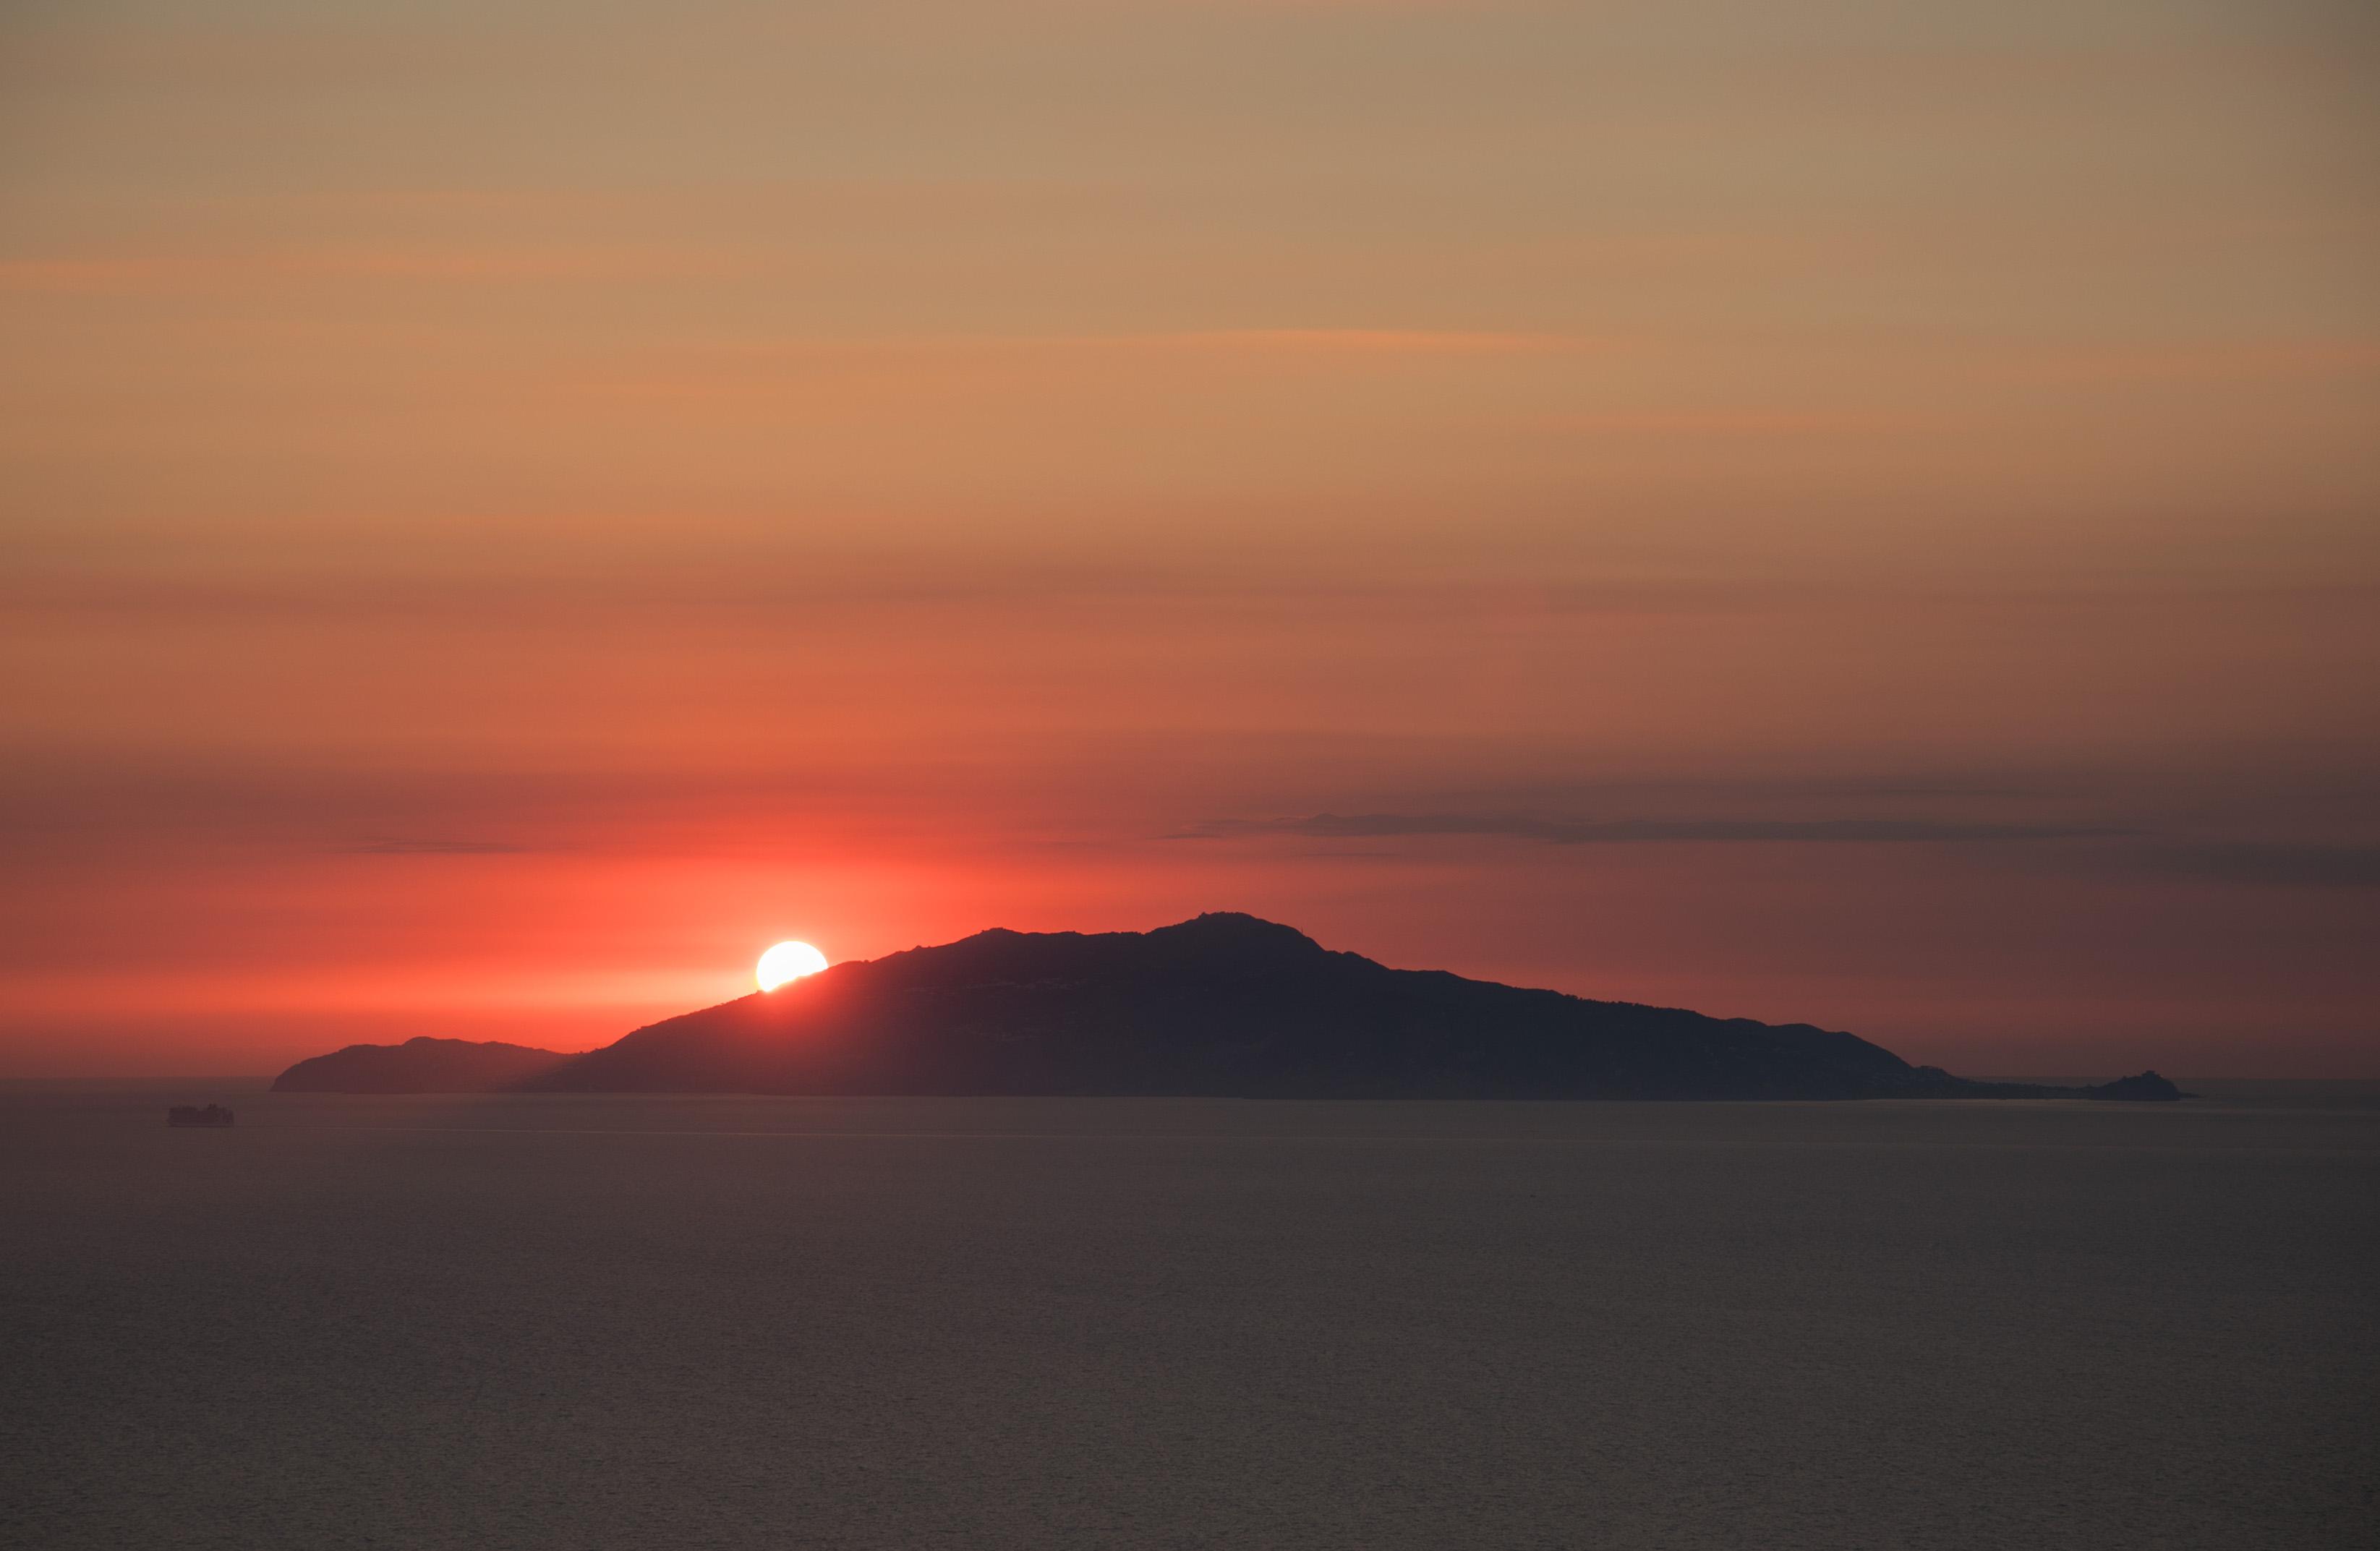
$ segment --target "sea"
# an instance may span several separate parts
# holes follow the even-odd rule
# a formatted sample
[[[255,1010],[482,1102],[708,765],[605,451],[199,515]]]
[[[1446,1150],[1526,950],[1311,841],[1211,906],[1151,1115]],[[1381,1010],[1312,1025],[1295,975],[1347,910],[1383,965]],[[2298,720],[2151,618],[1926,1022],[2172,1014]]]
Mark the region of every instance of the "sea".
[[[27,1548],[1335,1547],[2323,1549],[2380,1544],[2380,1084],[2210,1084],[2180,1106],[2056,1102],[1537,1104],[605,1097],[380,1098],[268,1095],[255,1080],[0,1086],[0,1547]],[[168,1130],[169,1102],[235,1108],[231,1130]]]

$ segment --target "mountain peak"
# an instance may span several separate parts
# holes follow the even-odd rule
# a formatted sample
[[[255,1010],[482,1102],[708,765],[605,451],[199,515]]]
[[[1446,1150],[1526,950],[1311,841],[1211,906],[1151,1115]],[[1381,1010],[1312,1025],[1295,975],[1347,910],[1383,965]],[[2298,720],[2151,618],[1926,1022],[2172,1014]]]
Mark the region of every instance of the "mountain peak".
[[[1145,934],[1149,939],[1184,942],[1208,949],[1260,949],[1319,953],[1323,951],[1315,940],[1293,927],[1242,912],[1208,912],[1187,920],[1154,929]]]

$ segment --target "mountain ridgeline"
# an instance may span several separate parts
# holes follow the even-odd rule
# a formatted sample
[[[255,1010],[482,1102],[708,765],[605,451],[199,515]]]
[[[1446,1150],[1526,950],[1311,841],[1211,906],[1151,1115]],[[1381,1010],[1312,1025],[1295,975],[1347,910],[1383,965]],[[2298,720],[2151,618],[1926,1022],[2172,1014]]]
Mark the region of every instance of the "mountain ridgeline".
[[[1330,1098],[1492,1098],[1800,1099],[2096,1096],[2091,1091],[1973,1082],[1909,1062],[1857,1036],[1803,1024],[1773,1025],[1465,979],[1444,972],[1394,970],[1353,953],[1329,951],[1294,929],[1244,915],[1213,914],[1146,933],[1020,933],[1002,929],[832,968],[781,988],[645,1026],[609,1046],[578,1055],[421,1038],[398,1046],[358,1046],[296,1064],[273,1084],[277,1092],[710,1092],[804,1095],[1137,1096]]]

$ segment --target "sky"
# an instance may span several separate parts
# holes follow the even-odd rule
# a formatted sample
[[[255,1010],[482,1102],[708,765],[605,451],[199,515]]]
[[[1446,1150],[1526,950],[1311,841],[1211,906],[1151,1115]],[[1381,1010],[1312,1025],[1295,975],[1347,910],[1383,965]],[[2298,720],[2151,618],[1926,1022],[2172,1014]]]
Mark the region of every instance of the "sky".
[[[856,959],[984,929],[1144,929],[1209,909],[1252,910],[1386,963],[1857,1032],[1912,1059],[1981,1075],[2380,1076],[2380,12],[2356,0],[1685,0],[1656,6],[1448,0],[870,0],[866,4],[33,4],[0,20],[0,1076],[265,1072],[337,1045],[424,1034],[579,1048],[749,989],[757,951],[788,936]]]

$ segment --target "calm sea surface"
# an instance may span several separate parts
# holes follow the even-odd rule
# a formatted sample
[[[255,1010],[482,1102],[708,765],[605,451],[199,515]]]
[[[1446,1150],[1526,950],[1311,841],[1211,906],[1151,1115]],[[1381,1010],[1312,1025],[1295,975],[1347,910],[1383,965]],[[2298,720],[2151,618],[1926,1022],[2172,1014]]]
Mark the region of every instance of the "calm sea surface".
[[[1554,1105],[546,1097],[500,1100],[285,1098],[203,1082],[163,1089],[0,1089],[0,1544],[11,1547],[2369,1547],[2380,1509],[2380,1108],[2278,1090],[2174,1108],[2070,1104]],[[167,1131],[164,1104],[217,1099],[240,1110],[231,1132]]]

